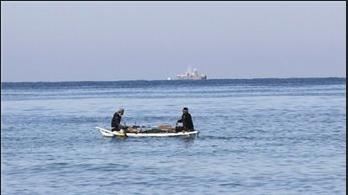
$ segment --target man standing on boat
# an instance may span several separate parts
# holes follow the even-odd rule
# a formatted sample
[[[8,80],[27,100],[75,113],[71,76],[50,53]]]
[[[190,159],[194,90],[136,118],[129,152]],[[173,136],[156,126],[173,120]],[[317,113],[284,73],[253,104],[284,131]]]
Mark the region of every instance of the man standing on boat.
[[[119,131],[123,128],[125,128],[119,123],[121,123],[122,115],[124,114],[124,110],[125,109],[121,108],[116,112],[114,113],[111,124],[112,131]]]
[[[184,107],[182,111],[183,111],[182,118],[176,122],[178,123],[182,123],[183,125],[182,131],[184,132],[187,131],[193,131],[194,129],[194,127],[191,115],[190,114],[187,107]],[[176,127],[176,132],[181,131],[181,129],[177,128]]]

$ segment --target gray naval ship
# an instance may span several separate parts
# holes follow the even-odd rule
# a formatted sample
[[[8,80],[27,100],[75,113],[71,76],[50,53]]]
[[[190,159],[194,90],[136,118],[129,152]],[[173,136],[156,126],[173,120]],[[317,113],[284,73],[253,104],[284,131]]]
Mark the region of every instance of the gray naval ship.
[[[207,79],[207,75],[203,74],[199,74],[196,68],[193,69],[193,72],[189,67],[188,70],[183,74],[181,74],[177,75],[177,79],[180,80],[205,80]]]

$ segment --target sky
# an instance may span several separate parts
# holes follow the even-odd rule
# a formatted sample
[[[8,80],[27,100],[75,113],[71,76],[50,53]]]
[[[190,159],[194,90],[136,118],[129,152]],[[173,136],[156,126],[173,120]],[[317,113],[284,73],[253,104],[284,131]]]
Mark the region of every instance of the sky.
[[[106,81],[129,80],[164,80],[185,72],[188,67],[197,68],[199,73],[207,74],[209,79],[287,78],[296,77],[346,77],[346,2],[321,2],[233,2],[194,2],[190,1],[184,2],[142,2],[138,1],[128,2],[2,2],[1,2],[1,82],[70,81]]]

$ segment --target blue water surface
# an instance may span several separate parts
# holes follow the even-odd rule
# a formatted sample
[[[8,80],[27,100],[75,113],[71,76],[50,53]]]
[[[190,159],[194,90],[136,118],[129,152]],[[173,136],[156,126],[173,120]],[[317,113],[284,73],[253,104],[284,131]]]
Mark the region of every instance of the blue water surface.
[[[254,195],[342,194],[346,194],[346,78],[292,78],[288,79],[243,79],[188,81],[141,81],[89,82],[73,82],[1,83],[1,194],[120,194],[227,194]],[[196,128],[200,131],[199,138],[111,138],[103,137],[94,126],[109,128],[112,115],[120,106],[126,109],[122,122],[128,125],[152,125],[167,124],[174,125],[181,115],[181,108],[189,107]]]

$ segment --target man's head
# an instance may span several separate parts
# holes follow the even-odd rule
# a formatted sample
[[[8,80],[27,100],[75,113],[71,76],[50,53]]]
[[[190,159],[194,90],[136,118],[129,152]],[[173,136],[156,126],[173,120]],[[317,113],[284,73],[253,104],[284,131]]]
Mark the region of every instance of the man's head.
[[[182,111],[185,113],[188,112],[188,108],[186,107],[184,107]]]
[[[118,113],[122,115],[124,114],[124,108],[119,108]]]

